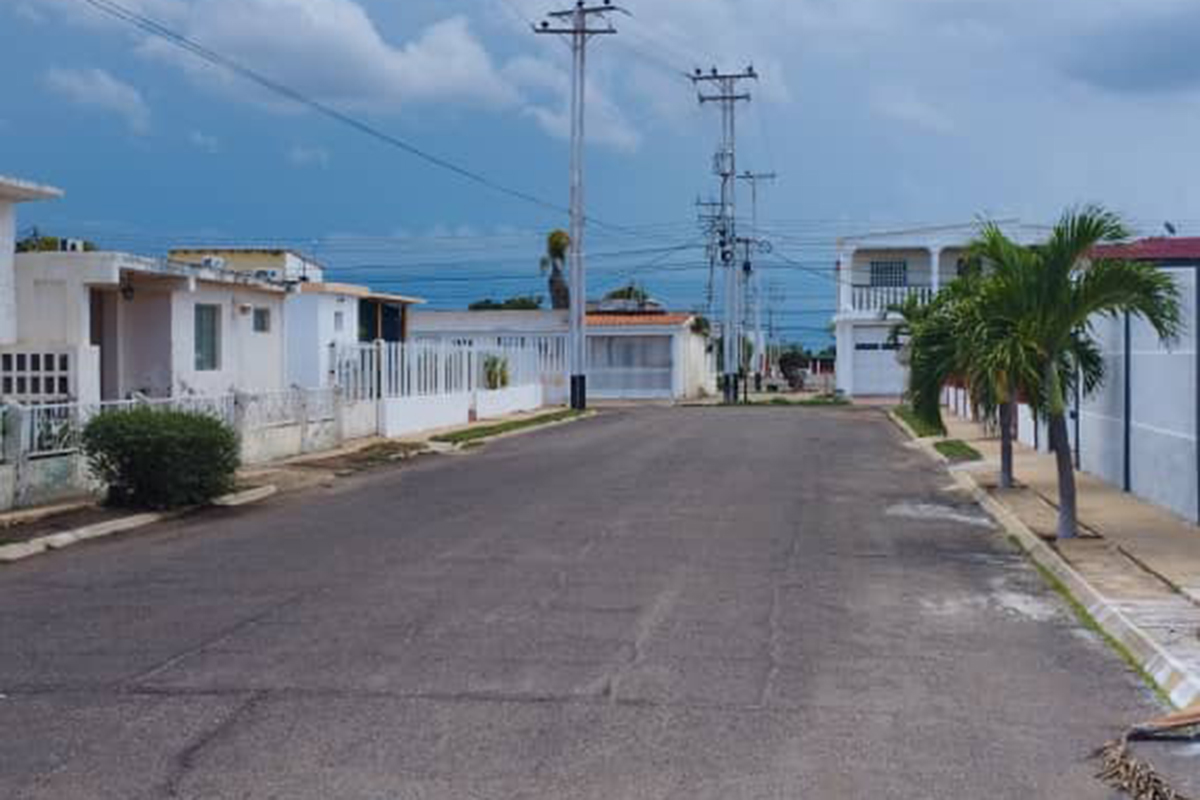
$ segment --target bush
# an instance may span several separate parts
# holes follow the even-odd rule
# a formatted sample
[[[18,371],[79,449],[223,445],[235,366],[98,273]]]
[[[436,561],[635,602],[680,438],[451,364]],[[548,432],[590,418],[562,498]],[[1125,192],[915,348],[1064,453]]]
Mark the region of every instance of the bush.
[[[202,414],[147,408],[136,408],[131,410],[104,413],[91,420],[83,432],[83,445],[92,473],[108,486],[108,503],[115,506],[162,509],[204,504],[233,490],[240,459],[239,439],[235,431],[221,421]]]
[[[484,360],[485,383],[488,390],[497,390],[507,388],[510,382],[508,359],[495,355],[489,355]]]

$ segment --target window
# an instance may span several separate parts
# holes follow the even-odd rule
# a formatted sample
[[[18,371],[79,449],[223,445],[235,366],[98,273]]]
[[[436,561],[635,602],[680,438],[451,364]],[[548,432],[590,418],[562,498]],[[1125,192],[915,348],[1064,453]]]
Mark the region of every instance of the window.
[[[197,304],[194,309],[194,330],[195,370],[200,371],[217,371],[220,367],[220,317],[221,307],[216,305]]]
[[[269,333],[271,329],[271,314],[269,308],[255,308],[253,312],[253,331],[257,333]]]
[[[345,314],[341,311],[337,311],[334,313],[333,324],[334,330],[337,334],[343,332],[345,325]]]
[[[870,261],[870,285],[874,287],[904,287],[908,285],[907,260],[891,260],[889,261]]]

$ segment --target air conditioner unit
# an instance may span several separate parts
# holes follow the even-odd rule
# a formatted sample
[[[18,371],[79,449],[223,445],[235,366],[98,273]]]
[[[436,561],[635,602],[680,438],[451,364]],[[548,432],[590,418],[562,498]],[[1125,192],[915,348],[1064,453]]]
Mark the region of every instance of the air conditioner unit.
[[[77,253],[85,251],[85,244],[83,240],[75,239],[60,239],[60,251]]]
[[[274,280],[276,276],[276,272],[272,270],[256,270],[254,273],[255,278],[262,280]]]
[[[227,263],[225,258],[218,256],[205,256],[202,260],[202,265],[207,268],[219,270],[225,269]]]

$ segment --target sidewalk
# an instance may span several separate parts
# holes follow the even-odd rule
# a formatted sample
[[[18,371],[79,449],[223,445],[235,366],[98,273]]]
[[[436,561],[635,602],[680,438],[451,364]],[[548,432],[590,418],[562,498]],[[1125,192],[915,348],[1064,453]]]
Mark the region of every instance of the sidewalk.
[[[1077,473],[1079,519],[1082,529],[1080,539],[1061,543],[1053,542],[1057,512],[1057,476],[1054,457],[1018,444],[1014,445],[1014,472],[1019,487],[1005,491],[996,486],[1000,457],[1000,440],[986,436],[981,425],[946,414],[947,438],[966,441],[984,456],[984,461],[955,468],[1043,540],[1080,575],[1102,603],[1114,609],[1193,678],[1192,682],[1200,686],[1200,528],[1086,473]],[[1113,630],[1108,630],[1142,665],[1168,695],[1174,688],[1158,678],[1157,659]],[[1109,628],[1093,611],[1102,627]]]

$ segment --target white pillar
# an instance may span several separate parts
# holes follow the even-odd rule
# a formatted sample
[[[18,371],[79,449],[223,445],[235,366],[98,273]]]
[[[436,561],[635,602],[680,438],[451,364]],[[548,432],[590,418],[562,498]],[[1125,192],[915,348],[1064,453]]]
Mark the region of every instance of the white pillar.
[[[14,258],[15,246],[15,211],[13,202],[0,200],[0,346],[15,344],[17,337],[17,317],[16,288]]]
[[[932,292],[936,295],[940,290],[941,286],[940,273],[940,258],[942,250],[940,246],[929,247],[931,258],[931,282]]]

